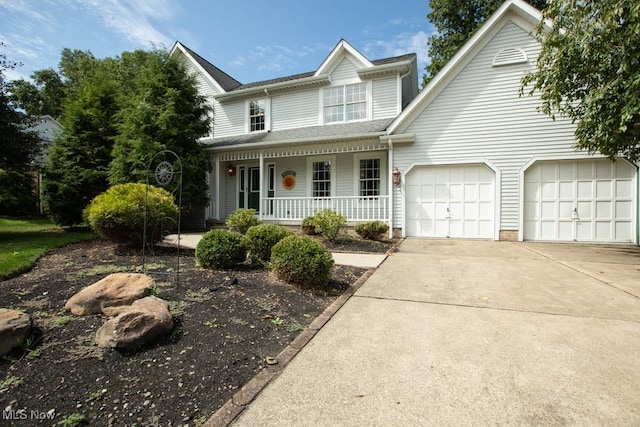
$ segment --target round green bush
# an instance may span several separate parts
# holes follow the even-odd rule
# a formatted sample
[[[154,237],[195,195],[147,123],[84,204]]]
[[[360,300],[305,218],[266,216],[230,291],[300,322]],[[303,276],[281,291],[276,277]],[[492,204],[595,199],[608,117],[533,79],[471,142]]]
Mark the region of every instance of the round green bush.
[[[224,229],[215,229],[206,233],[197,245],[195,254],[198,265],[207,268],[213,268],[230,269],[236,267],[246,260],[247,250],[244,237],[238,233]]]
[[[147,193],[147,185],[140,183],[128,183],[113,186],[103,193],[95,197],[83,212],[84,219],[96,233],[118,243],[129,245],[141,245],[143,240],[145,213],[145,199],[147,203],[147,234],[149,241],[161,239],[161,235],[157,231],[160,226],[167,227],[173,227],[178,217],[178,209],[171,194],[163,189],[150,186]]]
[[[331,253],[327,250],[325,246],[308,236],[291,235],[283,239],[272,248],[271,261],[272,268],[277,277],[290,283],[298,284],[305,288],[323,287],[328,283],[334,263]]]
[[[313,216],[309,216],[304,218],[301,224],[301,229],[304,234],[309,235],[315,235],[319,234],[316,230],[315,225],[314,218]]]
[[[258,225],[262,223],[255,215],[256,213],[255,209],[249,209],[239,208],[227,217],[226,224],[230,230],[235,231],[244,235],[250,227]]]
[[[249,228],[245,235],[245,239],[249,250],[249,256],[253,264],[258,264],[270,262],[272,247],[285,237],[293,234],[292,232],[281,226],[273,224],[261,224]]]
[[[324,209],[313,216],[313,222],[315,225],[315,231],[320,234],[329,241],[335,240],[341,229],[345,226],[347,221],[344,216],[330,209]]]
[[[380,221],[374,221],[368,222],[359,223],[355,226],[355,230],[358,235],[365,239],[374,240],[379,240],[388,230],[388,225]]]

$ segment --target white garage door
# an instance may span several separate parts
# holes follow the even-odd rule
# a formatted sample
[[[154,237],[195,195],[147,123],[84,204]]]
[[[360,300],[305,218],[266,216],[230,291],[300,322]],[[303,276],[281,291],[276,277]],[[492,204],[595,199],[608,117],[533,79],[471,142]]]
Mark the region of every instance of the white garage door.
[[[494,187],[495,177],[494,172],[484,165],[461,165],[442,167],[418,167],[409,172],[406,177],[406,231],[408,236],[470,238],[494,238]]]
[[[524,238],[528,240],[543,240],[601,242],[633,242],[634,222],[635,185],[634,181],[635,169],[627,163],[621,160],[614,162],[605,159],[593,160],[538,162],[525,172],[524,183]]]

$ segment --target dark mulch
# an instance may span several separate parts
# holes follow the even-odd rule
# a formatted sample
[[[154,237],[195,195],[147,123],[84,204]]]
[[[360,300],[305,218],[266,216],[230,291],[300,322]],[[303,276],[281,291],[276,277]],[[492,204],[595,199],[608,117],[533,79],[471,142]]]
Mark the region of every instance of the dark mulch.
[[[0,404],[3,409],[26,410],[28,420],[3,420],[3,425],[33,425],[35,414],[56,413],[55,420],[41,421],[45,425],[53,425],[74,413],[82,414],[89,425],[127,425],[150,426],[201,425],[241,387],[266,365],[265,359],[278,354],[338,296],[361,276],[365,270],[351,267],[335,267],[329,289],[313,293],[279,281],[268,270],[248,269],[229,271],[206,270],[196,267],[193,253],[183,251],[178,284],[171,277],[158,279],[158,296],[170,302],[177,323],[172,335],[136,351],[100,350],[94,343],[95,332],[105,320],[102,316],[72,317],[62,309],[65,303],[74,293],[115,271],[134,271],[141,263],[141,253],[117,251],[112,244],[102,241],[90,241],[55,250],[42,258],[31,272],[0,282],[1,307],[22,309],[33,316],[37,332],[29,349],[18,351],[0,362]],[[335,250],[358,250],[385,252],[393,242],[368,244],[346,236],[329,246]],[[176,265],[174,253],[170,252],[145,260],[149,265]]]

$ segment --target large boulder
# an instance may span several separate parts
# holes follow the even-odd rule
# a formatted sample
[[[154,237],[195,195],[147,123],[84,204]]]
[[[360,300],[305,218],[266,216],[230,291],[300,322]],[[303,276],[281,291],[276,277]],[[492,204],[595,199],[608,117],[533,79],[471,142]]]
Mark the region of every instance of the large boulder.
[[[154,296],[150,296],[136,301],[130,306],[126,308],[117,316],[107,321],[96,333],[96,342],[99,347],[124,348],[137,348],[163,335],[170,333],[173,327],[172,317],[167,302]]]
[[[130,305],[135,301],[149,294],[149,290],[153,285],[153,279],[147,275],[135,273],[114,273],[83,289],[71,297],[65,305],[65,308],[75,315],[81,316],[102,313],[109,315],[117,314],[119,310],[117,307]]]
[[[0,356],[7,354],[17,347],[22,346],[31,334],[32,320],[30,315],[19,311],[2,308],[0,308]]]

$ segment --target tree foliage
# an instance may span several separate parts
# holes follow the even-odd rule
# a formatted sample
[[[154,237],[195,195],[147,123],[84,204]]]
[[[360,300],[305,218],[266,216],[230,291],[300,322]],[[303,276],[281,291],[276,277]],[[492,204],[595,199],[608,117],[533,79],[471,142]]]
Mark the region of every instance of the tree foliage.
[[[640,6],[640,2],[629,0],[566,0],[551,2],[543,14],[543,19],[536,29],[536,36],[542,44],[542,49],[537,61],[537,70],[526,76],[521,89],[531,94],[539,92],[542,100],[541,111],[553,117],[557,114],[568,117],[577,124],[576,135],[576,148],[587,150],[592,153],[599,152],[611,158],[623,156],[633,161],[640,160]]]
[[[110,184],[129,182],[144,182],[146,178],[146,170],[152,155],[161,150],[170,150],[176,153],[181,159],[183,170],[183,189],[182,198],[183,204],[200,207],[204,206],[208,199],[205,183],[205,175],[209,167],[208,157],[197,139],[207,134],[209,128],[208,107],[203,96],[199,95],[194,77],[188,73],[185,65],[178,59],[161,50],[155,50],[150,52],[138,51],[123,54],[121,60],[121,72],[123,76],[133,75],[135,78],[122,78],[122,84],[129,99],[118,114],[120,127],[120,133],[115,137],[114,155],[110,170]]]
[[[425,68],[426,72],[423,77],[423,87],[427,84],[446,64],[473,34],[502,4],[504,0],[429,0],[430,13],[426,16],[437,31],[428,38],[428,55],[431,61]],[[545,7],[546,0],[526,0],[533,6],[541,10]]]
[[[114,138],[117,134],[117,124],[114,119],[119,109],[119,95],[116,83],[110,74],[104,70],[97,70],[93,78],[85,80],[76,90],[76,97],[68,99],[64,104],[63,131],[61,136],[54,144],[49,155],[49,161],[44,172],[43,187],[45,208],[51,217],[60,225],[73,225],[82,222],[82,210],[94,197],[108,189],[108,174]],[[103,65],[96,61],[95,68],[100,69]]]
[[[6,55],[2,53],[0,57],[0,214],[33,214],[37,205],[37,197],[34,186],[34,175],[32,175],[32,163],[40,152],[41,142],[37,133],[28,129],[34,123],[12,103],[9,96],[5,74],[7,70],[14,69],[18,64],[7,59]]]
[[[205,175],[209,167],[208,159],[199,142],[199,138],[207,134],[209,126],[208,107],[203,97],[198,94],[196,83],[182,62],[162,50],[125,52],[118,58],[97,59],[88,51],[63,49],[58,70],[38,70],[32,75],[33,83],[19,80],[12,83],[13,100],[29,113],[34,115],[49,114],[55,117],[62,115],[63,135],[54,143],[45,172],[44,189],[45,206],[52,218],[64,226],[82,222],[82,209],[97,195],[105,191],[109,185],[131,182],[146,182],[146,166],[156,152],[167,149],[175,152],[182,159],[183,205],[198,207],[205,206],[207,199]]]

